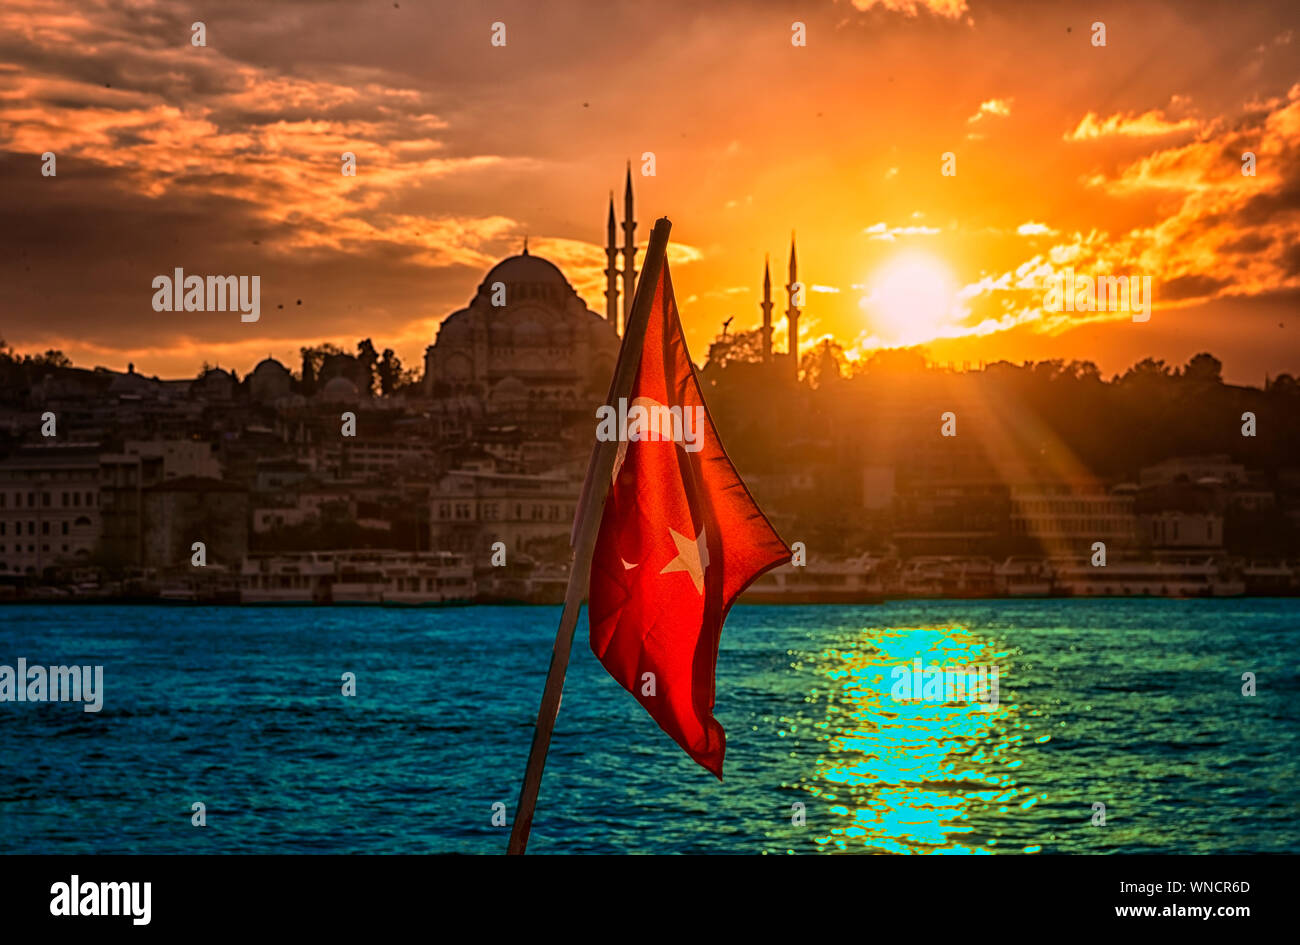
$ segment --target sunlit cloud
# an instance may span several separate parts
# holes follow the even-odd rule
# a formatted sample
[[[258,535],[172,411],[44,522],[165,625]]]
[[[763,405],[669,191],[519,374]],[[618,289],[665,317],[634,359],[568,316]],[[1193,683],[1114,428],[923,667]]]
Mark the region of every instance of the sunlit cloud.
[[[1014,99],[1000,99],[994,98],[981,103],[977,111],[966,120],[970,124],[974,124],[980,121],[986,116],[1006,117],[1010,115]]]
[[[903,14],[909,17],[916,17],[923,10],[940,17],[958,20],[970,12],[966,0],[852,0],[852,5],[857,9],[864,12],[876,8]]]
[[[893,242],[899,236],[918,236],[935,235],[942,231],[938,228],[923,226],[902,226],[888,227],[883,221],[867,227],[863,231],[870,239]]]
[[[1141,114],[1115,114],[1103,119],[1096,112],[1088,112],[1073,130],[1065,133],[1063,140],[1075,141],[1116,136],[1129,137],[1153,137],[1194,130],[1200,126],[1194,119],[1188,118],[1172,121],[1166,118],[1162,110],[1154,109]]]

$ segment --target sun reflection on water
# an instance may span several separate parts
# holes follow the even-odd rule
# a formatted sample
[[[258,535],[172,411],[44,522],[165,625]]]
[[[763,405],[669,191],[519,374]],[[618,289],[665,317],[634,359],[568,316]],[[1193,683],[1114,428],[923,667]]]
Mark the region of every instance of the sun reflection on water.
[[[816,688],[809,702],[824,709],[824,717],[799,719],[822,731],[815,773],[802,787],[826,803],[837,820],[815,840],[822,849],[861,852],[902,853],[985,853],[1018,851],[998,846],[997,830],[988,826],[1014,805],[1030,807],[1038,798],[1026,798],[1015,777],[1021,743],[1029,737],[1019,720],[1019,707],[1010,702],[1010,654],[960,628],[917,627],[865,630],[851,648],[827,650],[804,658],[804,666],[829,685]],[[919,656],[927,666],[997,665],[1001,676],[998,706],[970,702],[896,701],[891,694],[894,667],[909,666]]]

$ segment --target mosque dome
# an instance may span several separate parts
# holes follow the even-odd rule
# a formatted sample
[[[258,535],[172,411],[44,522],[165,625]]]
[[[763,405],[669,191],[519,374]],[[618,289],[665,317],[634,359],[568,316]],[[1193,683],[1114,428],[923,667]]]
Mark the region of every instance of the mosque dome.
[[[483,285],[489,292],[493,283],[498,282],[504,283],[508,288],[513,285],[528,284],[548,284],[556,287],[569,288],[569,283],[560,270],[552,263],[525,250],[522,254],[509,257],[496,265],[485,276]]]
[[[353,402],[360,398],[356,385],[346,377],[336,376],[327,382],[321,390],[321,397],[328,402]]]
[[[255,402],[271,402],[290,393],[291,387],[291,375],[287,368],[274,358],[268,357],[256,365],[250,375],[249,381],[251,396]]]
[[[257,364],[252,371],[252,376],[271,376],[281,374],[289,374],[288,369],[279,361],[271,357],[267,357]]]

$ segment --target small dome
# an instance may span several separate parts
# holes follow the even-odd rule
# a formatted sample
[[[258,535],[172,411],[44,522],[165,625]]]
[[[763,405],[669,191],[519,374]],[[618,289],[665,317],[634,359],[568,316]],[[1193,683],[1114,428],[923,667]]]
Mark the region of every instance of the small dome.
[[[321,390],[321,396],[328,401],[335,402],[354,401],[358,399],[359,395],[356,385],[346,377],[336,376],[327,382]]]
[[[270,374],[289,374],[288,369],[280,362],[274,358],[268,357],[257,364],[251,373],[255,376]]]
[[[259,403],[270,403],[288,395],[291,391],[292,377],[287,368],[275,359],[268,357],[256,365],[249,377],[249,388],[252,399]]]

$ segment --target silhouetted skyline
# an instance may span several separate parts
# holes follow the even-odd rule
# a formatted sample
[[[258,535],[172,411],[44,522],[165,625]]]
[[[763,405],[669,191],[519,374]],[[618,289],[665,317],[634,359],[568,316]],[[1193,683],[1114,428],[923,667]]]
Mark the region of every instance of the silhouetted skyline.
[[[603,311],[606,206],[631,160],[642,244],[653,218],[674,218],[674,272],[688,341],[698,361],[725,318],[737,331],[758,327],[764,254],[780,261],[795,228],[807,298],[798,327],[805,348],[829,333],[853,353],[920,342],[940,361],[1092,359],[1109,375],[1149,355],[1180,364],[1202,349],[1222,357],[1228,381],[1254,383],[1292,367],[1299,268],[1295,214],[1300,136],[1299,10],[1283,2],[1234,7],[1229,18],[1215,4],[1015,4],[1002,2],[854,0],[785,11],[763,3],[547,5],[506,2],[492,12],[452,6],[279,4],[270,18],[259,4],[151,4],[94,9],[38,2],[5,5],[0,26],[0,212],[13,221],[0,246],[4,338],[21,351],[64,349],[77,363],[185,377],[206,362],[250,366],[269,352],[289,364],[302,345],[381,334],[407,364],[416,363],[441,319],[465,304],[485,271],[523,245],[560,266],[593,311]],[[1062,269],[1152,276],[1156,305],[1151,321],[1042,312],[1040,281]],[[155,313],[149,280],[178,266],[195,273],[260,275],[263,313],[253,325],[219,313]],[[57,155],[57,178],[40,174],[45,152]],[[206,47],[191,45],[193,22],[204,21]],[[356,177],[340,174],[343,153],[356,155]],[[506,46],[491,45],[493,22],[505,23]],[[1246,151],[1257,155],[1255,177],[1240,173]],[[1106,46],[1095,45],[1094,22],[1106,23]],[[792,43],[795,21],[804,25],[807,46]],[[940,174],[946,153],[955,156],[955,176]]]

